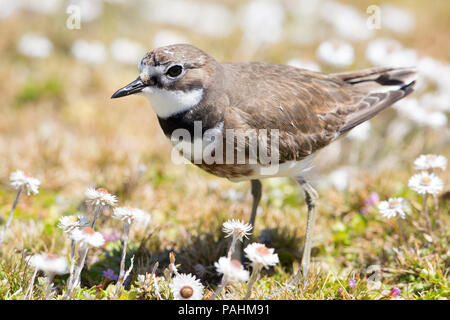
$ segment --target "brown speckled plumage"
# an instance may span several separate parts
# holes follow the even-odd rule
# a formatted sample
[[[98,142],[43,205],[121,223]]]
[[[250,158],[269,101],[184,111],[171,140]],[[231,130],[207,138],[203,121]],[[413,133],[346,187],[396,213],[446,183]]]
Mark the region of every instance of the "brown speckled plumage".
[[[181,63],[187,71],[180,80],[165,86],[157,81],[153,85],[159,85],[162,89],[188,91],[194,88],[201,88],[205,91],[201,102],[190,110],[166,119],[158,119],[167,137],[177,128],[184,128],[192,130],[193,121],[203,121],[204,130],[215,127],[221,121],[225,129],[278,129],[280,134],[279,155],[280,163],[293,160],[300,160],[314,153],[357,125],[371,118],[385,108],[412,92],[414,83],[411,79],[415,73],[412,69],[376,68],[330,75],[305,70],[289,66],[258,62],[246,63],[220,63],[199,49],[185,44],[158,48],[148,53],[142,61],[142,65],[153,66]],[[251,176],[251,169],[245,165],[207,164],[201,163],[200,168],[216,175],[231,178]],[[383,90],[386,86],[392,86],[392,90]],[[236,148],[245,148],[248,146],[236,146]]]

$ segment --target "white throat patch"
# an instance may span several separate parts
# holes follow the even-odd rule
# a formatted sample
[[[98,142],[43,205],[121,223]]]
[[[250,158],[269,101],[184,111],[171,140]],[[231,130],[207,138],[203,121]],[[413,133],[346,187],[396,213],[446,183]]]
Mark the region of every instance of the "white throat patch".
[[[171,116],[190,109],[196,106],[201,100],[203,96],[203,89],[194,89],[190,91],[185,92],[180,90],[173,91],[161,89],[154,87],[145,87],[142,91],[142,93],[149,101],[152,107],[156,113],[160,118],[167,118]]]

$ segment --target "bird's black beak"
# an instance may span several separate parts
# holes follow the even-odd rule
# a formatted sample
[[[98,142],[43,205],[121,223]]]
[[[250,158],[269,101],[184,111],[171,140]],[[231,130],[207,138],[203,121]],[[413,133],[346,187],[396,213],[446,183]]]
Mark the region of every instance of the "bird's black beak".
[[[140,77],[139,76],[136,80],[130,83],[124,87],[116,91],[111,97],[112,99],[117,98],[118,98],[136,93],[141,92],[143,88],[144,88],[148,85],[146,85],[142,82]]]

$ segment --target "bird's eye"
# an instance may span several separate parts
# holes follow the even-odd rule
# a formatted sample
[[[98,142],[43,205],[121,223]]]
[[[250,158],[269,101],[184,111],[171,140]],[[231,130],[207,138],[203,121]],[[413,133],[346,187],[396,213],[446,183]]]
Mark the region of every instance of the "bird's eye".
[[[171,77],[174,78],[180,75],[182,71],[182,66],[178,65],[173,65],[175,66],[170,67],[167,72],[166,74]]]

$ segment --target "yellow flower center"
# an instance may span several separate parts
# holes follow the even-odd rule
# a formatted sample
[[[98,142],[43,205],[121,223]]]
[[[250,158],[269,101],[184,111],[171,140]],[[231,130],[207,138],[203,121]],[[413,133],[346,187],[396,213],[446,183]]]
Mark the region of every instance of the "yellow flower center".
[[[103,194],[107,194],[108,192],[109,191],[104,188],[99,188],[97,189],[96,190],[96,191]]]
[[[231,263],[234,267],[238,268],[242,268],[242,266],[241,262],[235,259],[233,259],[232,261],[231,259]]]
[[[91,235],[95,233],[95,231],[90,227],[86,227],[82,229],[83,233],[90,234],[91,234]]]
[[[50,253],[46,255],[46,259],[49,260],[53,260],[57,258],[57,256],[53,254]]]
[[[425,186],[429,186],[432,180],[429,176],[424,176],[426,177],[422,177],[420,181],[420,184]]]
[[[400,205],[400,201],[396,199],[394,200],[389,201],[389,206],[392,208],[394,208]]]
[[[78,217],[74,216],[70,216],[69,219],[69,220],[73,222],[77,222],[78,221]]]
[[[263,246],[262,247],[258,247],[256,250],[259,254],[263,256],[265,255],[269,255],[270,253],[269,249],[267,247]]]
[[[192,297],[192,296],[194,292],[192,287],[190,286],[183,286],[180,290],[180,294],[184,299],[188,299],[188,298]]]

